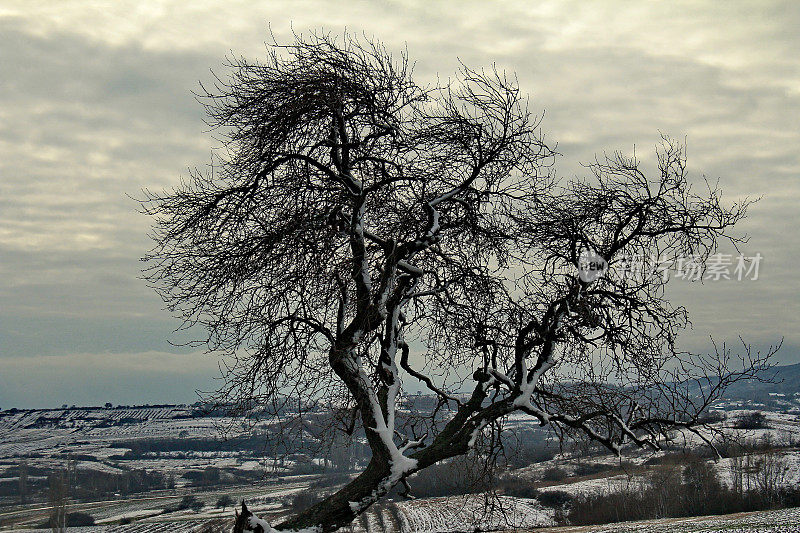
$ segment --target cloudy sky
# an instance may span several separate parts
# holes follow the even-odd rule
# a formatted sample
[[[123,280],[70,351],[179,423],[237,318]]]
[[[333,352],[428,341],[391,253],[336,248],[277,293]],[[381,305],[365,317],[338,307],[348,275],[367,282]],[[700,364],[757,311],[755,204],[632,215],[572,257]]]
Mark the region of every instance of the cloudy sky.
[[[0,5],[0,408],[79,404],[195,401],[195,389],[213,389],[217,359],[168,344],[177,323],[161,308],[160,299],[139,280],[140,258],[149,247],[147,218],[137,213],[136,198],[144,187],[158,189],[176,183],[189,167],[205,165],[216,145],[204,126],[202,110],[190,92],[214,70],[224,75],[223,61],[230,53],[255,58],[264,53],[270,27],[279,42],[311,29],[366,33],[398,51],[407,46],[420,83],[450,76],[461,61],[473,67],[495,64],[517,74],[523,90],[531,95],[534,109],[545,112],[543,127],[547,139],[559,145],[558,174],[573,177],[597,153],[634,150],[646,162],[661,132],[688,142],[689,167],[694,177],[718,178],[728,200],[762,196],[740,228],[752,236],[744,254],[764,256],[757,281],[672,282],[674,298],[689,308],[695,326],[683,338],[686,348],[708,350],[710,335],[721,341],[742,338],[759,346],[785,338],[780,362],[800,363],[800,214],[800,5],[795,2],[516,2],[349,1],[179,2],[130,1],[96,2],[5,0]]]

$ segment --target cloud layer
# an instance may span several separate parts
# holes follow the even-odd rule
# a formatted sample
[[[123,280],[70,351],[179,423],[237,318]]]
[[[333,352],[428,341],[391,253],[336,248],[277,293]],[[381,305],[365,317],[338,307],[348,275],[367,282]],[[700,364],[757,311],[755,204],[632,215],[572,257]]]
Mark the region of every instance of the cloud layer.
[[[696,328],[684,340],[692,348],[706,347],[708,334],[725,340],[740,334],[759,344],[787,336],[786,361],[797,361],[800,338],[798,203],[800,199],[800,35],[800,9],[794,2],[725,3],[544,2],[528,5],[520,2],[270,2],[255,6],[250,2],[114,2],[98,8],[82,2],[10,2],[0,8],[0,99],[0,331],[1,407],[115,401],[99,377],[73,392],[51,387],[62,375],[93,376],[99,361],[108,383],[125,382],[152,402],[158,356],[185,358],[187,350],[170,347],[166,341],[177,324],[161,309],[157,297],[138,279],[139,259],[148,247],[148,220],[137,213],[136,198],[145,187],[158,189],[176,183],[189,167],[205,165],[216,143],[206,130],[201,109],[190,93],[233,53],[257,58],[272,33],[278,41],[289,41],[292,33],[321,28],[374,35],[396,51],[407,47],[420,81],[449,76],[461,61],[472,66],[496,65],[518,74],[522,90],[531,94],[534,109],[545,111],[544,132],[562,154],[557,169],[564,177],[579,174],[596,153],[634,150],[647,162],[660,131],[688,141],[691,173],[719,181],[729,199],[763,195],[741,228],[753,237],[743,251],[765,255],[759,281],[675,285],[674,298],[689,307]],[[174,380],[175,397],[212,385],[213,363],[188,375],[166,364],[159,379]],[[26,393],[26,383],[56,390],[63,392],[39,397]]]

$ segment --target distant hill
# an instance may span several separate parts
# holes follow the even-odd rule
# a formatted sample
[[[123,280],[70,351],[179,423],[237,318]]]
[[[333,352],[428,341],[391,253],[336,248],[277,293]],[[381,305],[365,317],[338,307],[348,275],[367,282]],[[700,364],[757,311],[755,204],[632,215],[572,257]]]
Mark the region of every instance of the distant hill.
[[[800,363],[791,365],[776,366],[763,373],[762,377],[766,382],[754,380],[738,382],[730,386],[726,392],[725,399],[731,402],[751,403],[760,404],[780,410],[789,409],[800,409]]]
[[[18,427],[75,426],[86,424],[93,426],[123,425],[155,420],[184,419],[197,419],[227,416],[226,410],[219,408],[212,408],[198,403],[188,405],[184,404],[176,405],[164,404],[125,406],[85,407],[77,406],[48,409],[16,409],[0,410],[0,428]],[[720,408],[747,408],[751,403],[756,407],[764,406],[776,410],[800,410],[800,363],[789,365],[775,366],[761,375],[762,381],[753,380],[737,382],[728,388],[722,402],[714,406]],[[406,408],[416,411],[433,411],[439,405],[435,396],[417,393],[406,397]],[[314,412],[314,406],[306,406],[305,411]]]

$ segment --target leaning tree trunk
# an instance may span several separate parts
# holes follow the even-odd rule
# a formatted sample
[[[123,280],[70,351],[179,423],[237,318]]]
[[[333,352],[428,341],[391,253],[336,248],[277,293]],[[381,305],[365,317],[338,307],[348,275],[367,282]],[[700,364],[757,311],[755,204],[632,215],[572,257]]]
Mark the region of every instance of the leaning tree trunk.
[[[329,532],[350,524],[361,512],[360,506],[351,505],[351,502],[364,502],[372,498],[376,500],[383,494],[378,494],[378,490],[384,481],[390,477],[390,468],[387,463],[371,460],[366,469],[357,477],[340,490],[304,511],[276,526],[280,530],[299,530],[311,527],[318,527],[324,532]],[[384,493],[392,487],[388,487],[382,492]]]
[[[399,472],[393,468],[391,456],[384,454],[374,455],[365,471],[335,493],[277,526],[278,530],[296,530],[315,527],[326,533],[348,525],[371,505],[391,490],[395,485],[414,473],[443,460],[466,454],[473,444],[476,434],[490,421],[497,419],[513,410],[512,401],[502,401],[486,406],[480,406],[486,397],[486,389],[480,384],[474,391],[469,401],[464,404],[429,445],[410,454],[408,458],[414,462],[412,466]]]

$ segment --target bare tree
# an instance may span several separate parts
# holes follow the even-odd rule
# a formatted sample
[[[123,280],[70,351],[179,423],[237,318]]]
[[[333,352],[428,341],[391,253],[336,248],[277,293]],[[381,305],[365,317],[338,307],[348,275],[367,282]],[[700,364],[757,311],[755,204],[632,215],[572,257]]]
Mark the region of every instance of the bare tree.
[[[28,502],[27,501],[29,491],[28,480],[28,464],[26,460],[21,460],[18,467],[19,471],[19,477],[18,484],[20,499],[20,503],[24,504]]]
[[[674,339],[687,320],[685,311],[665,300],[663,275],[626,276],[619,265],[634,253],[671,259],[690,254],[702,262],[745,214],[747,203],[723,207],[717,189],[698,196],[690,192],[682,147],[665,140],[656,174],[648,176],[637,161],[619,155],[593,164],[589,178],[561,183],[549,172],[555,154],[539,134],[539,116],[532,115],[514,80],[495,70],[477,71],[463,66],[456,80],[440,88],[415,85],[405,54],[394,59],[378,42],[315,34],[287,46],[271,45],[265,62],[231,61],[232,75],[201,95],[212,122],[226,141],[227,154],[207,173],[196,171],[175,190],[147,194],[143,209],[156,218],[146,276],[186,326],[203,325],[207,349],[229,355],[221,398],[246,409],[257,407],[279,414],[285,405],[328,405],[345,432],[361,426],[373,455],[366,469],[342,489],[278,526],[284,529],[315,527],[328,532],[345,525],[413,473],[479,445],[496,450],[503,421],[510,413],[525,412],[565,437],[579,432],[618,453],[625,442],[655,447],[676,428],[697,431],[699,414],[733,381],[752,377],[765,361],[760,355],[750,356],[738,371],[728,370],[731,353],[726,347],[706,359],[677,351]],[[405,380],[418,383],[439,399],[439,407],[416,418],[397,414]],[[581,268],[585,253],[593,253],[609,266],[607,275],[585,280]],[[244,509],[237,522],[240,528],[271,527]]]
[[[220,506],[224,511],[226,507],[233,505],[235,503],[233,499],[230,495],[224,494],[217,499],[216,505],[219,509]]]
[[[50,525],[53,533],[62,533],[66,531],[67,523],[67,506],[69,495],[69,488],[66,471],[59,471],[49,475],[49,487],[48,496],[51,510],[50,513]]]

